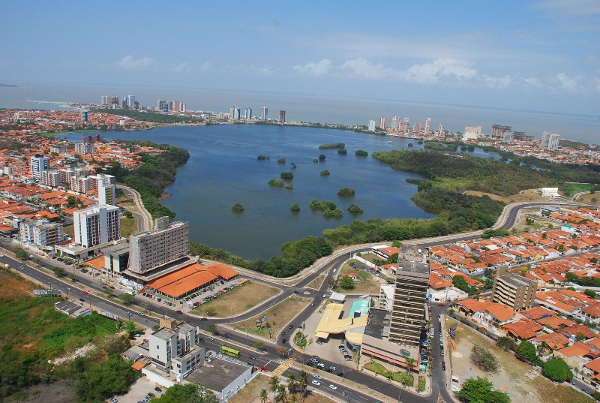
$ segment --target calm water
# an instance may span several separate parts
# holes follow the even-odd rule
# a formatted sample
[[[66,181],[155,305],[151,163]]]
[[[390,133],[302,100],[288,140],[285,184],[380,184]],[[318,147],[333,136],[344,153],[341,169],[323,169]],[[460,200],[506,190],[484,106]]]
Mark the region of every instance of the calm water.
[[[365,212],[359,219],[378,217],[401,217],[422,218],[431,216],[415,206],[410,198],[416,190],[416,186],[406,183],[405,178],[417,175],[393,171],[388,165],[381,163],[370,156],[375,150],[407,149],[410,141],[416,150],[422,147],[414,140],[367,135],[347,131],[294,127],[247,125],[218,125],[203,127],[168,127],[147,131],[102,133],[103,138],[146,139],[185,148],[191,153],[188,163],[179,169],[175,183],[165,190],[173,195],[162,202],[177,213],[177,219],[190,222],[190,239],[227,250],[247,258],[267,258],[280,254],[280,247],[283,242],[296,240],[309,235],[320,235],[324,229],[350,223],[353,218],[345,209],[352,203],[358,204]],[[334,201],[345,213],[341,219],[325,219],[320,212],[312,212],[307,206],[312,198]],[[295,162],[293,190],[269,187],[268,181],[291,169],[290,162]],[[336,150],[318,150],[319,144],[345,142],[349,155],[339,156]],[[338,190],[348,186],[356,189],[356,197],[349,199],[337,197]],[[232,214],[231,207],[236,203],[244,204],[245,210],[240,214]],[[358,158],[353,153],[359,149],[369,151],[369,157]],[[293,215],[288,209],[295,203],[299,204],[301,212]],[[319,163],[312,162],[322,153],[327,156],[326,161]],[[259,154],[271,156],[269,161],[256,160]],[[320,171],[326,169],[332,174],[328,177],[320,176]],[[284,157],[287,161],[284,166],[276,161]],[[80,139],[80,135],[67,136],[72,140]]]

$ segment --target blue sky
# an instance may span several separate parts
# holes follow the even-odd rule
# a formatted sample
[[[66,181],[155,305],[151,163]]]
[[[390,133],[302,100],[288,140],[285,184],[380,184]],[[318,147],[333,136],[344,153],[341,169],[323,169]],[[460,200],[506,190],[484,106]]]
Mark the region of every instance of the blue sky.
[[[267,92],[380,99],[598,115],[600,108],[600,0],[484,1],[430,1],[424,2],[366,1],[226,1],[118,1],[86,2],[1,0],[0,5],[0,46],[0,83],[47,83],[149,86]]]

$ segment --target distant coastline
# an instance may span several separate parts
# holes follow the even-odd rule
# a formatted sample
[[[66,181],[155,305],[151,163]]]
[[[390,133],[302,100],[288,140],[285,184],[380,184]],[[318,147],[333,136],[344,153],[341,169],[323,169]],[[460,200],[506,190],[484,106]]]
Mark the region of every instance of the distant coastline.
[[[18,86],[17,85],[7,84],[0,83],[0,87],[7,87],[14,88],[18,88]]]

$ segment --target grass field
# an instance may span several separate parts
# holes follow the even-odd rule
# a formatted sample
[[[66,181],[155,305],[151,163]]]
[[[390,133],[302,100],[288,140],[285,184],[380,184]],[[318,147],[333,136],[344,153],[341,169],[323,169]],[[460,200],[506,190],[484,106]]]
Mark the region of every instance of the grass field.
[[[277,294],[279,290],[274,287],[250,281],[246,281],[245,283],[225,293],[221,296],[195,308],[190,313],[200,316],[221,317],[227,317],[239,314],[255,306],[261,302]]]
[[[486,195],[494,200],[498,200],[508,204],[518,202],[528,202],[543,201],[547,199],[547,198],[541,196],[537,189],[530,189],[521,191],[517,194],[506,197],[499,196],[491,193],[487,193],[478,191],[465,191],[464,193],[468,195],[472,195],[476,196],[481,197]]]
[[[130,236],[128,235],[134,234],[138,232],[138,228],[137,219],[134,215],[132,218],[127,218],[123,216],[120,221],[121,232],[121,236],[127,238]]]
[[[354,281],[355,287],[353,290],[345,290],[339,286],[340,281],[338,280],[338,283],[334,289],[334,291],[342,293],[363,294],[378,294],[380,289],[380,285],[384,283],[384,281],[364,270],[360,269],[356,269],[350,266],[349,263],[345,263],[342,268],[339,278],[341,280],[341,275],[355,273],[359,279]]]
[[[276,338],[279,333],[287,323],[308,305],[310,300],[293,295],[259,315],[245,321],[234,323],[233,327],[238,330],[255,334],[263,337],[270,338],[270,329],[272,337]],[[256,320],[264,316],[267,318],[267,323],[270,327],[267,326],[260,328],[256,326]],[[298,324],[293,324],[297,326]]]
[[[577,193],[582,192],[590,191],[593,187],[593,185],[591,184],[575,183],[567,183],[562,191],[563,191],[564,195],[570,197]]]
[[[319,289],[321,285],[324,280],[325,276],[325,274],[322,274],[320,275],[309,283],[308,283],[306,287],[309,288]]]
[[[260,403],[260,393],[262,389],[266,389],[268,398],[266,402],[274,402],[274,394],[269,389],[269,382],[271,378],[265,375],[258,375],[239,392],[234,397],[227,402],[232,403]],[[304,398],[297,392],[298,401],[305,403],[330,403],[334,401],[326,397],[309,391],[306,397]],[[288,394],[288,401],[290,399]]]
[[[518,360],[511,354],[497,347],[495,343],[473,330],[459,323],[456,332],[457,350],[451,353],[453,375],[458,375],[461,382],[470,377],[482,376],[487,378],[493,383],[495,388],[508,393],[513,402],[520,402],[571,403],[593,403],[593,399],[573,389],[566,384],[560,384],[552,382],[537,372],[532,370],[531,366]],[[495,373],[485,373],[470,362],[470,352],[473,344],[478,344],[490,350],[500,363],[500,370]],[[456,321],[449,319],[447,323],[448,327]]]

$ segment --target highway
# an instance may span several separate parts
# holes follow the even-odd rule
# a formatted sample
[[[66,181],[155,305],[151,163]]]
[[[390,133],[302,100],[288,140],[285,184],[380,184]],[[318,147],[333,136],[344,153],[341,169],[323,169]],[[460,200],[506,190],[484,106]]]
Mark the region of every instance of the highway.
[[[84,288],[102,290],[102,285],[90,278],[77,273],[78,283],[67,282],[24,264],[8,256],[0,257],[0,263],[8,264],[19,272],[39,282],[60,290],[67,296],[82,300],[87,304],[116,314],[123,318],[128,318],[149,328],[158,324],[158,320],[137,311],[89,293]],[[430,396],[419,396],[380,378],[371,377],[360,371],[347,367],[335,375],[355,382],[402,402],[412,403],[425,402],[437,402],[440,395],[445,401],[452,401],[446,386],[445,372],[441,370],[441,360],[439,356],[439,324],[437,317],[443,308],[433,304],[431,318],[435,333],[432,345],[434,361],[432,372],[432,392]],[[324,301],[324,295],[329,292],[327,281],[324,281],[318,289],[306,288],[309,283],[323,273],[327,273],[325,279],[331,281],[334,268],[339,269],[352,253],[368,250],[368,245],[356,245],[345,249],[345,253],[332,257],[318,268],[306,269],[310,274],[306,276],[294,286],[289,287],[276,283],[271,283],[283,291],[268,302],[268,306],[272,306],[295,294],[307,298],[312,298],[312,302],[290,322],[296,327],[307,320]],[[218,350],[221,345],[234,342],[235,347],[242,351],[241,359],[260,367],[267,366],[270,370],[274,369],[281,358],[276,350],[279,345],[290,349],[289,340],[284,344],[281,336],[277,335],[276,342],[266,342],[262,352],[257,353],[255,349],[240,347],[240,345],[252,346],[258,339],[249,334],[241,333],[220,327],[220,332],[224,338],[209,336],[204,337],[206,347]],[[195,316],[180,314],[175,310],[143,302],[137,296],[132,303],[143,307],[159,315],[166,315],[188,322],[208,332],[211,324],[227,324],[244,320],[257,315],[265,310],[264,303],[242,314],[229,318],[203,320]],[[508,206],[498,222],[496,228],[511,228],[516,221],[519,210],[526,208],[538,208],[544,206],[573,205],[573,203],[553,202],[523,203]],[[422,248],[474,238],[481,231],[464,234],[459,234],[411,242]],[[337,385],[337,390],[327,388],[327,393],[358,401],[373,402],[373,398],[342,385],[326,381]],[[295,353],[295,359],[299,362],[305,362],[311,357]],[[327,368],[332,365],[341,366],[337,363],[323,361]],[[39,263],[50,268],[51,262],[43,261]],[[255,360],[250,360],[250,356],[256,356]],[[261,277],[260,281],[268,282]],[[323,376],[331,377],[330,373]],[[150,225],[146,220],[144,225]]]

